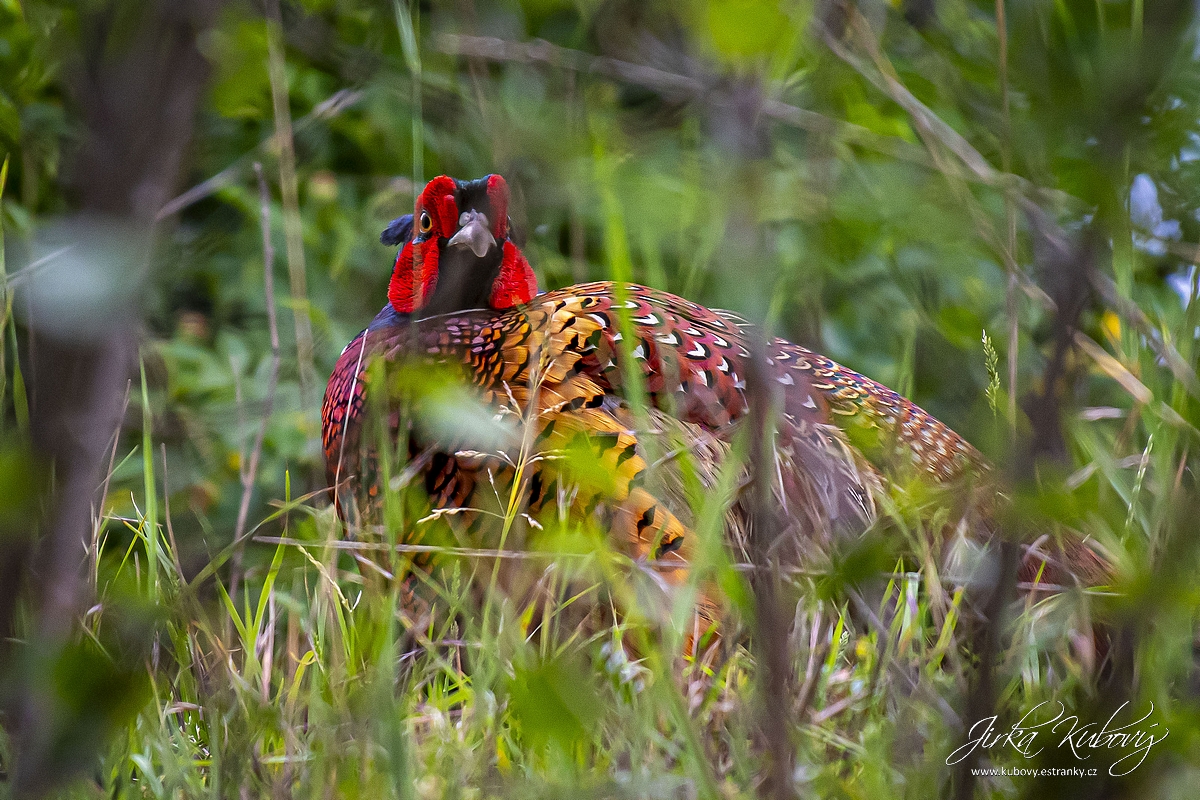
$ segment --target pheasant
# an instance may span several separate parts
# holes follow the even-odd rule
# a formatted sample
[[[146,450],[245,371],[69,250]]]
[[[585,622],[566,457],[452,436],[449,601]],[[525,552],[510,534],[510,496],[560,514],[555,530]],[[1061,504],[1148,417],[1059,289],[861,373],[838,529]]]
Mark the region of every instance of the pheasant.
[[[630,370],[639,369],[651,411],[726,442],[749,410],[746,381],[753,357],[750,325],[731,313],[707,308],[671,294],[641,286],[596,281],[539,294],[530,265],[509,237],[508,190],[502,177],[493,175],[468,183],[441,176],[431,181],[418,199],[414,215],[394,221],[380,240],[400,245],[383,311],[342,353],[329,382],[322,413],[327,472],[341,515],[377,502],[380,484],[372,448],[364,446],[363,429],[371,363],[394,364],[411,355],[454,367],[488,407],[523,414],[533,425],[532,448],[542,454],[560,452],[582,444],[612,477],[610,485],[577,493],[573,502],[587,512],[608,506],[616,541],[627,543],[631,555],[665,564],[669,581],[678,582],[687,561],[687,527],[648,489],[648,470],[626,395]],[[803,347],[777,337],[766,347],[766,380],[779,393],[776,448],[785,467],[776,470],[776,496],[794,505],[783,510],[791,520],[809,515],[814,527],[863,530],[874,517],[873,495],[900,462],[942,486],[990,470],[984,457],[960,436],[914,404],[880,384]],[[432,504],[438,508],[468,508],[479,500],[482,477],[495,474],[497,463],[415,447]],[[578,479],[548,457],[524,475],[525,506],[534,514]],[[400,415],[393,409],[388,425],[396,436]],[[856,447],[852,440],[874,440],[874,448]],[[847,435],[866,429],[872,437]]]

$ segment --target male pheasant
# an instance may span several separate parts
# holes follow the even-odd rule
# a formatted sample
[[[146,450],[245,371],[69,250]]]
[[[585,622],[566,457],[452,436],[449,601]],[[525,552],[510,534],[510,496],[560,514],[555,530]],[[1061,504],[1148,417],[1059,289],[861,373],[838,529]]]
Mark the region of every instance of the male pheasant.
[[[341,354],[329,383],[323,407],[323,439],[328,474],[342,516],[377,503],[380,486],[375,453],[363,433],[372,363],[396,364],[410,356],[453,366],[493,411],[508,410],[530,422],[532,435],[523,448],[528,470],[515,476],[512,461],[461,453],[444,443],[431,454],[414,439],[409,453],[417,457],[434,507],[473,508],[494,491],[496,472],[507,470],[506,497],[524,493],[525,508],[534,515],[573,486],[572,503],[588,512],[607,508],[618,539],[634,557],[686,564],[687,529],[657,496],[647,490],[648,470],[626,394],[630,370],[639,369],[651,409],[704,435],[727,441],[749,410],[746,381],[753,359],[749,325],[729,312],[711,310],[674,295],[641,286],[588,283],[540,294],[530,265],[509,237],[507,185],[499,175],[463,183],[442,175],[429,182],[417,202],[414,215],[395,221],[381,239],[400,245],[384,310]],[[791,520],[807,518],[827,529],[864,529],[874,515],[873,496],[884,474],[896,474],[897,459],[940,485],[989,470],[983,456],[952,430],[887,387],[781,338],[772,340],[765,353],[767,382],[778,392],[777,453],[776,495],[794,506],[783,510]],[[558,454],[582,446],[613,477],[609,485],[580,489],[581,479]],[[880,448],[854,447],[846,430],[871,429]],[[400,414],[393,407],[387,426],[397,436]],[[678,581],[682,569],[664,573]]]

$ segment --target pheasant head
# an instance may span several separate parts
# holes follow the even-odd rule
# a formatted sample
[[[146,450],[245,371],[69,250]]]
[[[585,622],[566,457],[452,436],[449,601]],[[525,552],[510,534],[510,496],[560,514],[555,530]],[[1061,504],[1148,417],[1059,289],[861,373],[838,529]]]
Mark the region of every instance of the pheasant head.
[[[510,238],[511,224],[508,215],[509,189],[503,177],[495,174],[467,182],[440,175],[429,182],[417,200],[413,215],[398,218],[380,235],[383,244],[402,244],[393,269],[388,295],[391,308],[398,314],[426,317],[473,308],[505,309],[528,302],[537,294],[536,278],[527,260]]]

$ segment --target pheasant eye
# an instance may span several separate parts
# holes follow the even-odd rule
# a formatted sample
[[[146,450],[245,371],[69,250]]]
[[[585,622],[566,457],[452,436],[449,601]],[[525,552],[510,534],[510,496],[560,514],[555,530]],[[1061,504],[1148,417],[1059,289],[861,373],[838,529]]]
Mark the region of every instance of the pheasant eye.
[[[432,220],[426,212],[422,212],[419,221],[419,231],[424,234],[429,233],[432,228]]]

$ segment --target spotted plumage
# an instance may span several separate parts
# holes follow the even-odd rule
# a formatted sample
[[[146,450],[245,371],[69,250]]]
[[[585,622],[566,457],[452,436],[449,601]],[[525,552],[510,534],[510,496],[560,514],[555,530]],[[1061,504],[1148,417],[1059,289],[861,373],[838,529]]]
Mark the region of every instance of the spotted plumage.
[[[528,400],[528,382],[538,358],[548,364],[541,391],[577,402],[598,402],[604,395],[623,391],[619,362],[620,342],[612,283],[598,282],[542,294],[527,306],[502,313],[470,312],[449,315],[421,325],[420,348],[428,355],[462,362],[469,381],[483,389],[486,402],[495,402],[510,391],[519,403]],[[747,408],[745,377],[751,348],[741,321],[727,313],[714,312],[667,293],[639,286],[628,286],[628,308],[638,340],[628,349],[639,366],[651,399],[656,405],[672,402],[680,418],[716,430],[745,415]],[[816,353],[782,339],[775,339],[768,348],[769,373],[781,387],[785,412],[796,424],[858,424],[877,429],[910,455],[917,467],[939,481],[951,480],[970,468],[987,468],[980,454],[955,432],[895,392]],[[392,324],[387,310],[376,323],[346,349],[331,380],[331,399],[343,396],[356,373],[378,353],[390,358],[405,348],[407,326]],[[335,408],[325,432],[327,457],[336,457],[341,419]],[[360,394],[349,403],[356,408],[361,402]]]
[[[410,324],[392,311],[386,311],[342,353],[326,398],[325,449],[334,484],[357,469],[347,462],[347,440],[355,446],[356,429],[344,423],[361,412],[366,388],[365,366],[380,357],[389,362],[414,349],[430,360],[459,367],[465,380],[479,389],[484,404],[534,408],[537,416],[595,411],[586,424],[609,426],[610,413],[597,410],[622,399],[624,390],[617,294],[611,283],[599,282],[542,294],[525,306],[504,311],[467,311]],[[640,370],[652,405],[672,411],[679,419],[717,433],[747,414],[746,380],[751,350],[745,323],[727,312],[715,312],[664,292],[630,285],[620,309],[629,313],[636,341],[624,343]],[[852,424],[872,429],[891,445],[890,452],[910,458],[914,465],[936,481],[950,481],[970,469],[987,469],[982,457],[963,439],[915,405],[885,387],[800,346],[776,338],[767,349],[768,374],[781,390],[783,416],[778,437],[783,444],[817,429],[827,436]]]

